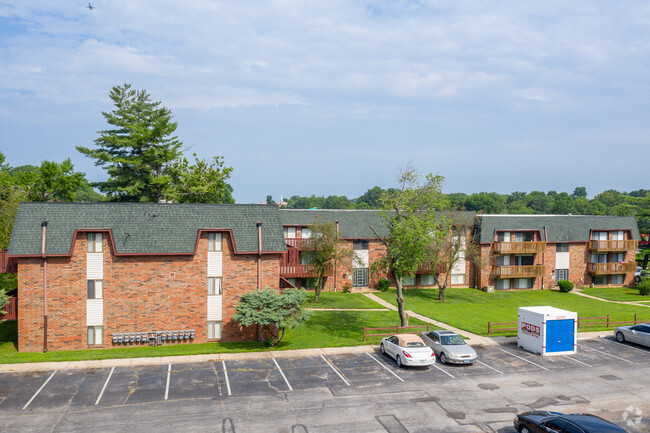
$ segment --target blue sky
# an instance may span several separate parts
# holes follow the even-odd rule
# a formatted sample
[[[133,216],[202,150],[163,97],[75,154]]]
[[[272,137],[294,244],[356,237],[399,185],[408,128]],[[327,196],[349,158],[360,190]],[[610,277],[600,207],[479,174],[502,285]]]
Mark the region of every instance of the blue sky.
[[[188,154],[197,153],[202,159],[221,154],[234,170],[231,182],[237,203],[263,202],[267,195],[344,195],[355,198],[373,186],[392,187],[401,168],[412,162],[423,172],[436,172],[445,177],[444,192],[573,191],[574,186],[586,186],[590,196],[610,188],[626,191],[648,187],[646,172],[650,135],[650,3],[642,1],[365,1],[187,1],[95,0],[91,12],[86,1],[0,2],[0,149],[12,166],[71,157],[76,170],[85,172],[89,180],[105,180],[105,172],[75,150],[75,145],[92,146],[98,131],[107,127],[101,112],[113,109],[108,95],[112,86],[128,82],[172,110]]]

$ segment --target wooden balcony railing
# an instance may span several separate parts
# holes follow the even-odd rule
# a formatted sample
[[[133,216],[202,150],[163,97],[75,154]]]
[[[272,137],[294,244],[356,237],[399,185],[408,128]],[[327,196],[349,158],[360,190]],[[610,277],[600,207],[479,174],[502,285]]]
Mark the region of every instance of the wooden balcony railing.
[[[17,262],[15,258],[11,258],[7,257],[7,250],[0,250],[0,274],[9,273],[17,273]]]
[[[294,247],[302,250],[303,249],[307,249],[310,247],[311,239],[309,238],[285,238],[285,239],[287,246]]]
[[[623,274],[630,273],[634,273],[636,270],[636,263],[617,263],[588,263],[588,273],[596,275]]]
[[[541,253],[545,250],[546,242],[538,241],[530,241],[526,242],[494,242],[494,254],[510,254]]]
[[[593,251],[625,251],[634,250],[637,248],[638,242],[634,240],[591,240],[589,244],[589,249]]]
[[[496,278],[528,278],[539,277],[544,274],[544,265],[529,265],[525,266],[493,266],[493,270]]]

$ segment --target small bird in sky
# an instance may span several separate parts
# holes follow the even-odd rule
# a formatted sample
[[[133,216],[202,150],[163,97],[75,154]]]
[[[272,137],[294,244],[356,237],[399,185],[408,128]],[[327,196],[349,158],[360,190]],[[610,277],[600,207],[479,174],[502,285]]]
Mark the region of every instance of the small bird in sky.
[[[87,8],[91,10],[93,10],[93,5],[92,7],[91,3],[88,3],[88,4]]]

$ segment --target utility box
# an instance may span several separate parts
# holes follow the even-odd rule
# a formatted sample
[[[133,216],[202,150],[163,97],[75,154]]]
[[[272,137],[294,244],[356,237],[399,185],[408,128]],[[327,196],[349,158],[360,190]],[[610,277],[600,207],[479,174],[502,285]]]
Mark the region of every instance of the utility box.
[[[577,313],[548,306],[539,307],[520,307],[518,313],[518,346],[534,353],[538,353],[544,356],[574,354],[577,349]]]

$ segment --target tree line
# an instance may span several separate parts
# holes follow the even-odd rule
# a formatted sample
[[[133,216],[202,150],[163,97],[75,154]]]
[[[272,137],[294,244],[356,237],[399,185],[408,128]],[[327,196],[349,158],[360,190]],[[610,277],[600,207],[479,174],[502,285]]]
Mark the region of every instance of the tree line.
[[[461,193],[447,193],[446,205],[448,210],[465,210],[488,214],[557,214],[635,216],[641,232],[645,234],[650,233],[650,189],[641,189],[628,192],[622,192],[612,189],[599,193],[589,200],[586,187],[575,187],[572,193],[552,191],[536,191],[526,192],[516,191],[509,194],[501,194],[494,192],[481,192],[469,194]],[[395,193],[393,189],[386,190],[378,186],[374,186],[359,197],[350,199],[345,196],[293,196],[286,201],[286,207],[292,209],[381,209],[380,199],[384,193]],[[270,196],[266,196],[269,203]]]

